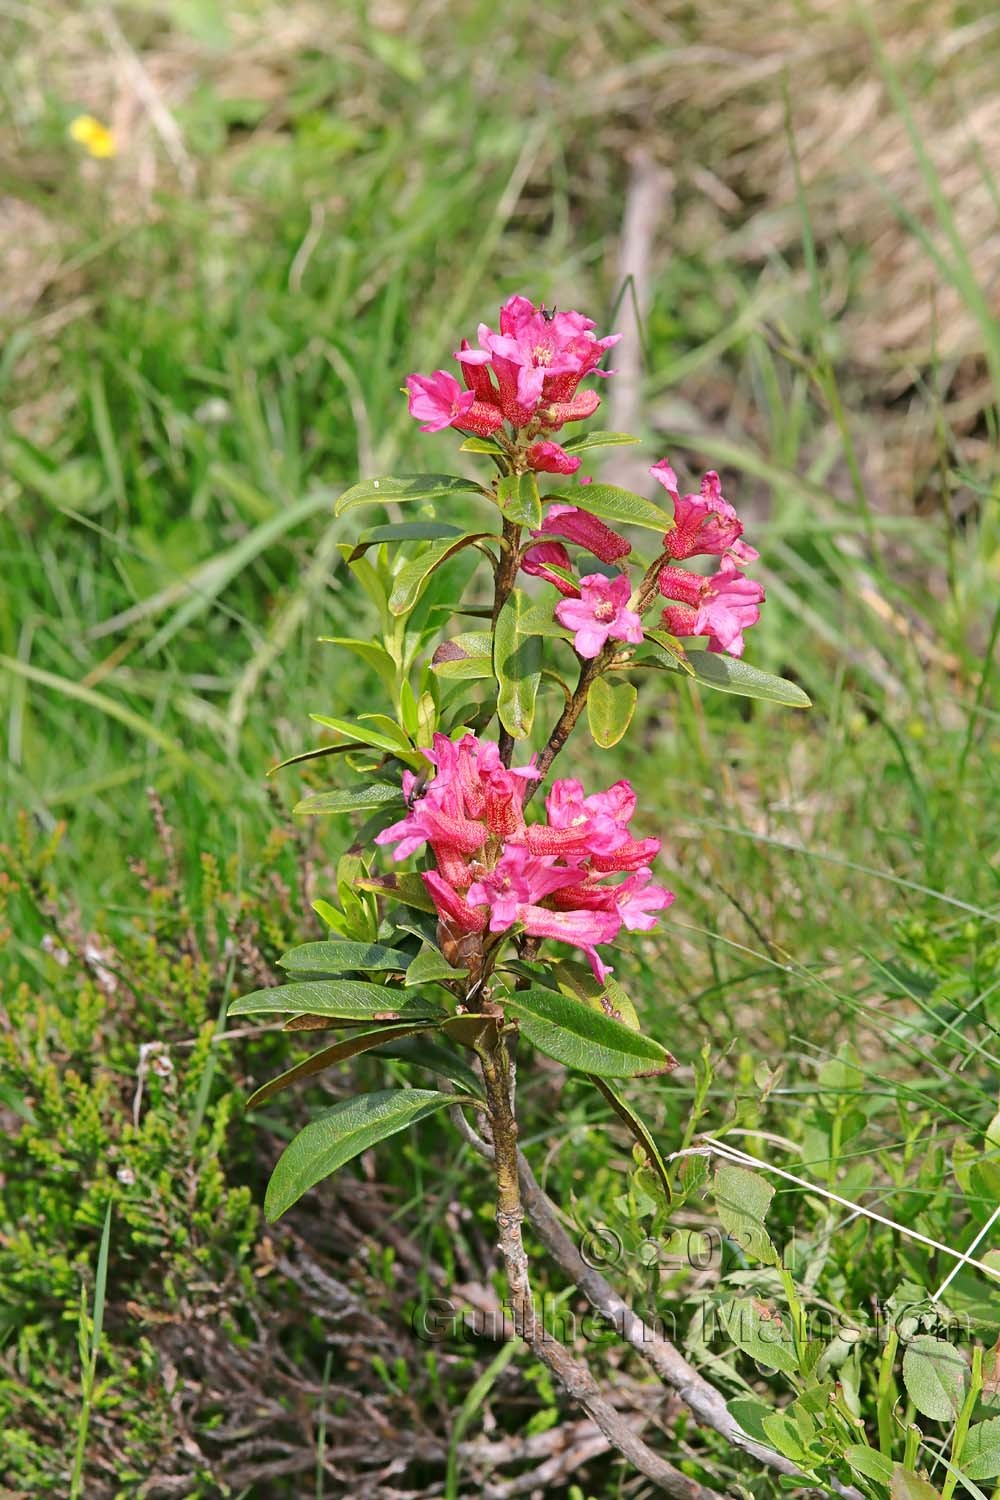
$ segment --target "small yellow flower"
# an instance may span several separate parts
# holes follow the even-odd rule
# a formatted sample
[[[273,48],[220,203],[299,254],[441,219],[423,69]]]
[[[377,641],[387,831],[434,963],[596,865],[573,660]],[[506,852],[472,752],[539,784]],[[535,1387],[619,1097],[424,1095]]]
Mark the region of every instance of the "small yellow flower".
[[[113,132],[92,115],[82,114],[73,119],[68,128],[68,134],[72,140],[86,149],[93,158],[106,159],[114,156],[117,151],[117,143]]]

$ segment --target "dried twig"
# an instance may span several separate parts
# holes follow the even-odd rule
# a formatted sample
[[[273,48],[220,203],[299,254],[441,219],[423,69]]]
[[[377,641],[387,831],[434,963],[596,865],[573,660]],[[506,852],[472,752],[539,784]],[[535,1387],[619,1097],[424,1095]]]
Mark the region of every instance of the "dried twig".
[[[560,1438],[560,1447],[532,1470],[509,1479],[486,1483],[482,1492],[483,1500],[509,1500],[516,1495],[549,1493],[554,1487],[565,1485],[570,1475],[583,1464],[607,1452],[610,1445],[607,1438],[590,1422],[572,1424],[579,1435],[572,1443],[566,1443],[562,1429],[554,1429],[556,1436]],[[512,1455],[523,1461],[524,1453]]]
[[[99,24],[111,49],[125,69],[157,135],[160,139],[184,189],[189,192],[193,189],[196,179],[195,165],[185,146],[182,134],[173,115],[167,106],[142,60],[131,46],[118,24],[110,6],[103,6],[99,12]]]

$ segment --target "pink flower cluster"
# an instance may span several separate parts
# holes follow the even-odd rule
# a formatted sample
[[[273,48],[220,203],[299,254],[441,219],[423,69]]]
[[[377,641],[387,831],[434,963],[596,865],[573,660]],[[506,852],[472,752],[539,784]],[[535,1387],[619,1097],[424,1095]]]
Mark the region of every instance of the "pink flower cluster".
[[[765,592],[760,584],[745,577],[741,569],[758,558],[760,553],[742,540],[743,526],[734,508],[724,499],[718,474],[710,470],[703,478],[698,495],[679,496],[675,474],[665,458],[649,469],[673,500],[675,526],[664,537],[666,552],[678,562],[700,554],[720,557],[719,571],[708,578],[683,568],[666,565],[659,574],[660,595],[672,602],[663,610],[663,624],[672,634],[685,637],[708,636],[708,650],[742,656],[744,648],[743,631],[758,621]]]
[[[708,636],[708,649],[741,656],[744,648],[743,631],[758,621],[765,592],[760,584],[745,577],[742,570],[760,556],[742,537],[743,526],[734,508],[724,499],[717,473],[705,474],[698,494],[679,495],[676,476],[665,459],[649,470],[673,499],[674,525],[663,538],[664,554],[676,563],[701,554],[720,557],[719,569],[710,578],[668,563],[659,570],[659,593],[671,602],[663,612],[663,624],[674,635],[689,637]],[[538,541],[523,554],[522,569],[551,583],[564,596],[555,608],[555,617],[574,633],[574,646],[580,657],[595,658],[609,639],[635,644],[643,641],[642,617],[629,607],[633,592],[625,574],[590,573],[576,579],[563,539],[585,548],[604,563],[618,562],[632,551],[627,540],[595,517],[571,505],[550,504],[540,529],[531,534]]]
[[[565,596],[555,608],[555,615],[561,624],[574,631],[574,647],[581,657],[591,659],[597,656],[609,638],[638,644],[644,638],[639,614],[628,607],[632,591],[627,577],[620,572],[612,577],[594,572],[576,579],[566,575],[572,569],[569,555],[561,542],[543,540],[527,550],[522,561],[523,570],[551,582]],[[549,507],[540,530],[533,533],[535,537],[559,536],[586,548],[595,556],[607,563],[618,561],[632,551],[629,542],[598,519],[570,505],[554,504]]]
[[[411,772],[404,773],[407,816],[376,836],[377,844],[396,844],[394,857],[399,861],[428,842],[437,867],[421,874],[448,936],[505,932],[516,925],[528,936],[558,940],[582,948],[601,983],[610,971],[596,952],[597,945],[612,942],[622,928],[648,930],[655,926],[656,914],[671,904],[674,895],[651,881],[650,863],[660,850],[658,838],[635,840],[628,829],[637,803],[629,782],[621,780],[602,793],[586,797],[579,781],[555,780],[545,802],[546,822],[527,824],[522,810],[527,783],[539,777],[533,764],[512,770],[502,764],[497,744],[468,735],[456,742],[436,733],[432,750],[423,751],[436,773],[424,787]],[[618,885],[607,882],[615,873],[626,876]]]
[[[620,334],[597,338],[594,321],[576,312],[551,312],[521,296],[511,296],[499,311],[499,333],[482,323],[478,329],[479,348],[474,349],[465,338],[455,356],[462,368],[465,389],[450,372],[440,369],[430,376],[410,375],[407,379],[410,413],[421,422],[423,431],[438,431],[450,425],[484,437],[497,432],[505,422],[530,440],[592,415],[601,402],[596,392],[577,390],[585,375],[608,375],[597,367],[606,350],[618,342]],[[542,472],[570,475],[579,467],[580,460],[549,439],[532,441],[525,454],[529,467]]]

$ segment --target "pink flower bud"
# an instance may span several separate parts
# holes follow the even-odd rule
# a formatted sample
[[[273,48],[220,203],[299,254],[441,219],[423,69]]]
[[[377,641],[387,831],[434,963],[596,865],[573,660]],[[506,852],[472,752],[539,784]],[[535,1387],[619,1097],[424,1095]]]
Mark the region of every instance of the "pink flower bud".
[[[526,454],[526,459],[531,468],[536,471],[565,475],[573,474],[579,468],[581,460],[578,456],[568,454],[561,446],[553,442],[547,440],[536,442],[529,447]]]
[[[578,597],[579,590],[575,583],[563,578],[552,570],[553,565],[571,572],[571,561],[566,550],[559,542],[542,542],[528,550],[522,559],[521,566],[524,571],[533,576],[539,576],[551,583],[566,597]]]
[[[412,375],[407,377],[406,383],[409,394],[409,413],[421,422],[421,431],[434,432],[459,423],[461,418],[472,408],[475,397],[471,391],[463,391],[455,377],[446,371],[440,370],[430,376]]]
[[[615,562],[628,555],[632,550],[629,542],[599,519],[573,506],[559,503],[548,506],[539,534],[556,534],[584,547],[605,563]]]

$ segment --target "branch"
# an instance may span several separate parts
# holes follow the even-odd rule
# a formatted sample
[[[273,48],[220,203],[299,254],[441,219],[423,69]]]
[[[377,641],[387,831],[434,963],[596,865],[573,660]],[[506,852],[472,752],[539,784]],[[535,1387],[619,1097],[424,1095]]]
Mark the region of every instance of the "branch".
[[[663,567],[672,561],[671,554],[664,549],[649,566],[641,582],[630,601],[630,607],[641,615],[645,613],[657,592],[660,573]]]
[[[549,1493],[552,1488],[564,1486],[575,1469],[608,1451],[609,1443],[605,1435],[595,1430],[590,1422],[579,1422],[576,1426],[582,1431],[579,1439],[571,1446],[562,1446],[533,1470],[508,1480],[487,1482],[483,1492],[483,1500],[508,1500],[515,1495],[530,1494],[537,1495]]]
[[[469,1123],[461,1106],[457,1104],[449,1110],[451,1118],[465,1141],[486,1161],[493,1163],[495,1157],[493,1147],[479,1135]]]
[[[511,1105],[511,1062],[502,1036],[492,1051],[485,1048],[480,1052],[494,1143],[493,1153],[497,1184],[496,1224],[505,1267],[515,1331],[557,1378],[567,1393],[581,1405],[614,1449],[675,1500],[716,1500],[715,1493],[693,1480],[655,1453],[602,1395],[588,1367],[573,1357],[546,1329],[535,1313],[521,1228],[524,1215],[519,1184],[519,1157],[516,1124]]]
[[[593,682],[606,671],[620,648],[621,643],[609,641],[595,659],[581,659],[580,673],[576,688],[566,704],[538,760],[539,779],[528,786],[524,799],[524,805],[529,801],[543,781],[556,757],[560,753],[582,714]],[[664,551],[650,565],[630,601],[630,607],[642,615],[649,606],[657,590],[660,571],[671,555]]]
[[[524,798],[525,806],[541,785],[553,762],[564,746],[583,712],[592,683],[602,673],[614,654],[614,647],[606,645],[597,658],[581,660],[581,670],[575,691],[565,706],[537,762],[538,779],[529,783]]]

